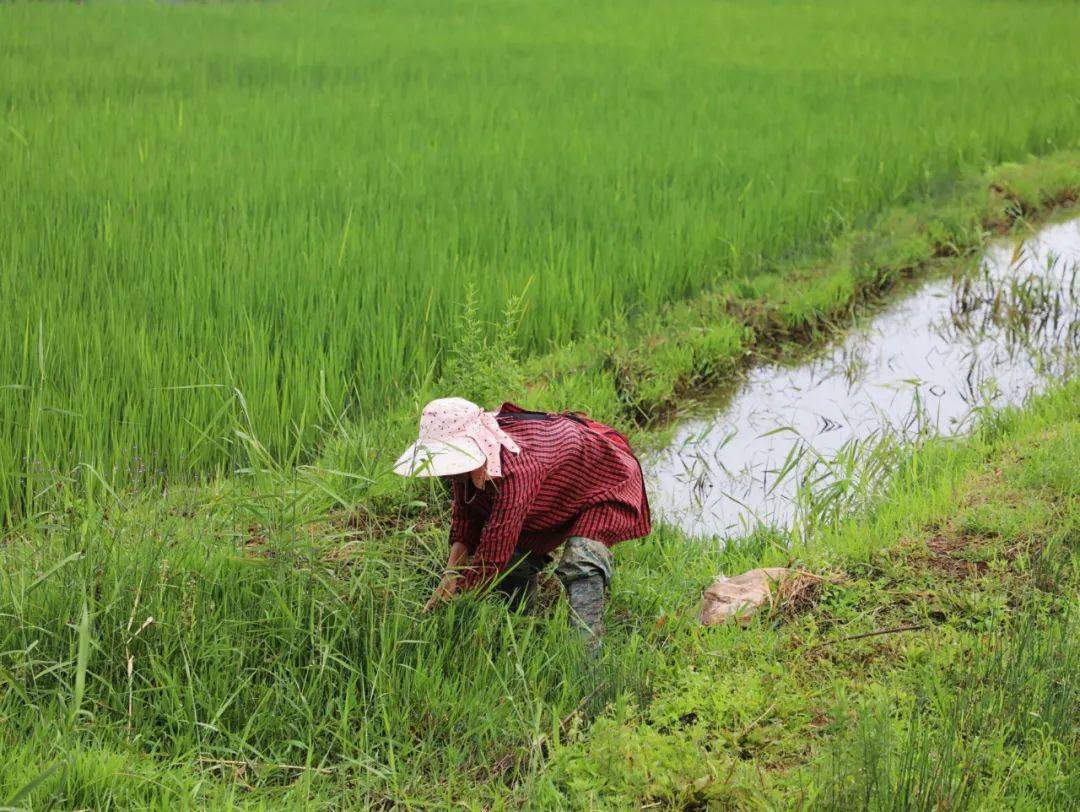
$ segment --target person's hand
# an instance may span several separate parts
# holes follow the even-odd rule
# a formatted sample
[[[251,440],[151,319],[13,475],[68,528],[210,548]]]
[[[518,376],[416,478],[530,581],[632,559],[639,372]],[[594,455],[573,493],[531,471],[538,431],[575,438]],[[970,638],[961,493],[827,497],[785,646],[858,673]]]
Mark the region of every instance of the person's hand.
[[[440,583],[431,597],[424,606],[424,612],[432,612],[442,604],[449,601],[457,590],[457,574],[449,570],[443,577]]]
[[[457,542],[452,545],[448,558],[447,567],[441,580],[433,595],[424,606],[424,612],[432,612],[441,604],[450,600],[457,591],[458,575],[455,569],[466,562],[468,558],[468,549],[464,544]]]

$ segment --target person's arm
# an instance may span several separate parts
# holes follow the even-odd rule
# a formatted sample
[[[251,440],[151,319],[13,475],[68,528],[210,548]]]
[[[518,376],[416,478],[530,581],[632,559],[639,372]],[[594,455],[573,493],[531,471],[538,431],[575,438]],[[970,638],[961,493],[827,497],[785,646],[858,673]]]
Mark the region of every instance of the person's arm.
[[[458,569],[467,562],[468,554],[468,549],[463,542],[452,542],[447,564],[440,583],[432,596],[425,605],[424,610],[428,612],[433,611],[440,603],[450,600],[456,592],[460,575]]]
[[[540,478],[537,473],[524,466],[491,483],[487,486],[499,488],[489,516],[484,525],[470,563],[459,583],[460,589],[475,589],[486,585],[505,568],[518,544],[523,526],[540,486]]]
[[[449,540],[451,547],[460,543],[470,550],[475,549],[479,542],[483,522],[472,512],[466,507],[466,484],[459,482],[454,482],[452,486],[452,513],[449,534]]]
[[[478,545],[482,524],[466,507],[465,501],[466,487],[462,482],[455,482],[452,487],[452,514],[449,535],[450,550],[448,560],[440,582],[432,596],[425,605],[424,610],[430,612],[440,604],[450,599],[456,592],[460,575],[459,569],[466,564],[470,551]]]

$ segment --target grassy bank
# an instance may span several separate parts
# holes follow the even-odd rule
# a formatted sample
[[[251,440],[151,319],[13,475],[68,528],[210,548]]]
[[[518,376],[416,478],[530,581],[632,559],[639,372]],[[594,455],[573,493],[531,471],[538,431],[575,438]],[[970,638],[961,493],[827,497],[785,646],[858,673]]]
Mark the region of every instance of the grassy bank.
[[[720,550],[661,529],[648,541],[620,546],[605,658],[590,666],[566,628],[561,601],[540,618],[509,616],[498,605],[463,599],[434,617],[419,614],[445,544],[440,524],[353,527],[304,508],[287,488],[241,497],[196,487],[107,505],[75,504],[5,541],[0,632],[0,799],[14,806],[83,808],[382,804],[626,808],[631,805],[725,803],[890,808],[902,797],[958,808],[1001,800],[1018,806],[1061,807],[1076,794],[1077,627],[1080,389],[1074,382],[1020,411],[991,418],[966,442],[934,443],[907,457],[873,512],[826,529],[790,549],[783,538],[763,535]],[[700,629],[694,616],[700,590],[715,574],[781,562],[823,575],[815,588],[788,596],[746,628]]]
[[[614,809],[642,805],[853,809],[1071,808],[1077,796],[1080,629],[1080,473],[1074,459],[1080,448],[1080,387],[1074,382],[1022,412],[996,416],[963,443],[934,443],[908,458],[872,513],[817,532],[802,546],[786,549],[765,537],[730,546],[710,557],[686,551],[678,539],[660,540],[655,548],[629,548],[620,564],[631,573],[619,596],[626,616],[638,616],[679,571],[736,573],[753,566],[791,565],[825,578],[777,596],[776,604],[744,628],[702,630],[681,622],[671,604],[651,611],[656,623],[653,693],[647,705],[620,703],[558,752],[533,793],[553,805]],[[688,556],[663,577],[660,560]]]
[[[479,319],[495,320],[509,295],[529,290],[519,336],[529,358],[717,286],[780,301],[787,280],[773,273],[789,258],[818,252],[835,235],[867,224],[886,208],[930,196],[969,171],[1076,145],[1080,124],[1073,56],[1080,15],[1073,3],[889,3],[872,0],[823,6],[701,2],[457,4],[404,3],[166,4],[162,3],[4,4],[0,9],[0,229],[0,458],[0,512],[9,520],[31,514],[58,471],[126,487],[228,471],[248,463],[248,448],[231,430],[241,422],[278,458],[317,458],[320,430],[343,413],[355,424],[407,403],[445,369],[445,352],[463,333],[454,317],[471,282]],[[662,394],[669,380],[632,364],[609,394],[639,410]],[[693,344],[694,359],[744,340],[738,317],[732,333],[713,327]],[[792,316],[844,300],[847,282],[786,303]],[[588,380],[563,394],[584,398]]]

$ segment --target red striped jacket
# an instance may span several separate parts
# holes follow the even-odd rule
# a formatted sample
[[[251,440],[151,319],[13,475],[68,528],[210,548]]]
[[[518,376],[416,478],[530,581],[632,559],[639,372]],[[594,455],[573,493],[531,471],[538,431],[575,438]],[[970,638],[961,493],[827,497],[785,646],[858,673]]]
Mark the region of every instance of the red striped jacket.
[[[454,483],[450,543],[463,542],[473,555],[462,585],[469,589],[486,583],[505,568],[516,548],[546,555],[572,536],[586,537],[609,545],[646,535],[651,531],[651,519],[641,468],[625,438],[613,429],[575,416],[527,412],[507,402],[498,413],[499,424],[521,447],[519,455],[502,449],[502,477],[488,481],[483,489],[477,489],[470,483]]]

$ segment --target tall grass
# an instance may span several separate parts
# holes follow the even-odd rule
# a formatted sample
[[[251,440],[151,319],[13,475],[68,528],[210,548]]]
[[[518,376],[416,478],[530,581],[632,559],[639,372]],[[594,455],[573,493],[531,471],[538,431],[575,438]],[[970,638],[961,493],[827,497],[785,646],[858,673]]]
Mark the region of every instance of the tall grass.
[[[0,801],[29,785],[46,767],[66,770],[47,783],[54,802],[68,808],[103,808],[125,796],[145,755],[154,763],[156,780],[174,766],[186,776],[178,786],[144,786],[154,802],[173,809],[188,796],[206,801],[206,779],[227,778],[233,793],[259,787],[272,798],[280,789],[301,804],[309,792],[332,793],[355,804],[457,797],[475,783],[519,780],[540,766],[543,749],[558,741],[561,725],[585,720],[615,696],[646,690],[641,642],[620,646],[619,656],[591,663],[559,607],[553,622],[510,614],[501,605],[465,599],[426,617],[418,609],[444,541],[407,532],[332,532],[324,523],[316,545],[302,526],[252,529],[248,538],[236,536],[243,508],[200,505],[213,519],[191,518],[176,502],[165,509],[116,512],[112,520],[89,506],[71,512],[71,524],[44,528],[5,551],[0,600],[0,752],[4,753]],[[80,758],[98,766],[99,778],[79,771]]]
[[[521,335],[530,353],[733,276],[754,274],[762,262],[807,249],[892,202],[928,192],[959,169],[1075,144],[1080,128],[1074,46],[1080,31],[1080,12],[1073,3],[846,3],[638,2],[414,3],[119,4],[0,6],[0,454],[0,514],[25,513],[57,473],[87,462],[83,475],[118,483],[232,467],[243,456],[227,429],[245,419],[274,452],[309,449],[327,409],[359,418],[400,402],[426,380],[457,333],[452,315],[472,282],[479,316],[490,321],[532,281]]]
[[[923,693],[918,697],[902,727],[896,722],[897,709],[884,701],[863,715],[849,750],[835,754],[834,774],[819,805],[822,809],[919,810],[980,808],[1019,776],[1033,778],[1041,793],[1016,800],[1009,806],[1071,809],[1080,781],[1066,771],[1076,763],[1067,752],[1077,744],[1076,710],[1080,699],[1080,637],[1075,616],[1049,615],[1041,607],[1029,609],[1010,625],[983,639],[955,670],[926,668]]]

